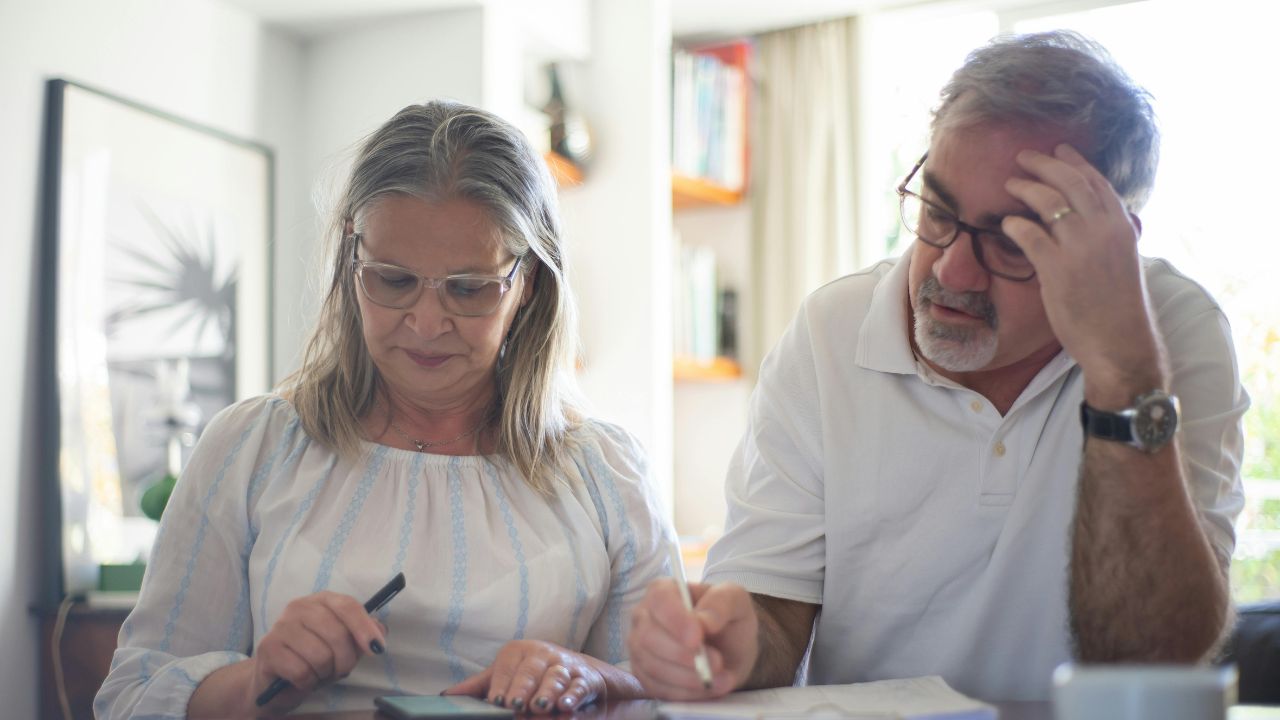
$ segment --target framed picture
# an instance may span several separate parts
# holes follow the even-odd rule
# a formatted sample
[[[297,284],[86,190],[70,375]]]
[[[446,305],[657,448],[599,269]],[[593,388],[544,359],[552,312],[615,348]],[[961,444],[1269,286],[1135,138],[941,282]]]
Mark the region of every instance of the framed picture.
[[[99,587],[99,567],[144,562],[156,535],[157,522],[142,511],[147,491],[177,477],[200,431],[215,413],[239,399],[266,391],[270,382],[272,203],[273,156],[265,146],[210,129],[70,81],[48,81],[42,187],[42,244],[40,272],[41,474],[46,576],[42,590],[45,603]]]

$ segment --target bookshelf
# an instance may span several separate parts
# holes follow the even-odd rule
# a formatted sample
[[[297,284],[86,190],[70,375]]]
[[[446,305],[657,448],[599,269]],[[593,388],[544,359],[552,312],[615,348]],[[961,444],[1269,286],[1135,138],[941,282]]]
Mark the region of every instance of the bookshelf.
[[[736,205],[744,199],[743,190],[730,188],[706,179],[692,177],[676,172],[672,173],[672,196],[674,210],[721,205],[726,206]]]
[[[677,355],[673,361],[673,376],[676,381],[704,381],[719,382],[736,380],[742,377],[742,369],[738,362],[730,358],[718,356],[708,360],[702,360],[694,357]]]
[[[544,158],[558,186],[563,187],[572,187],[582,184],[584,177],[581,168],[558,153],[548,151],[544,154]]]
[[[709,46],[679,48],[672,55],[672,143],[673,191],[683,193],[674,197],[678,208],[686,190],[690,197],[708,200],[713,203],[731,204],[740,200],[747,186],[749,161],[748,125],[750,100],[749,63],[752,45],[747,41],[737,41]]]
[[[749,62],[752,45],[746,40],[713,45],[675,49],[672,60],[672,211],[740,207],[747,191],[749,155]],[[733,352],[734,339],[724,343],[721,333],[728,332],[739,338],[736,302],[730,307],[723,277],[717,273],[718,260],[704,238],[682,237],[677,251],[674,380],[685,382],[728,382],[743,377],[741,365],[723,354]],[[730,321],[724,321],[725,306],[729,308]]]

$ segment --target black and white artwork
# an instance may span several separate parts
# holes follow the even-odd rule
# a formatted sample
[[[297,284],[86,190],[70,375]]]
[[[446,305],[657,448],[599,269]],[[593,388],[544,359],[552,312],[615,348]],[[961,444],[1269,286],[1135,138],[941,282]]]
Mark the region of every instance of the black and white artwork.
[[[49,81],[46,132],[42,278],[45,342],[41,352],[49,401],[42,424],[46,437],[44,492],[58,494],[45,505],[46,541],[61,547],[61,593],[91,590],[97,586],[99,565],[144,560],[156,535],[156,521],[144,514],[143,494],[167,475],[178,476],[199,434],[212,416],[236,400],[265,391],[269,383],[271,203],[272,159],[268,149],[65,80]]]

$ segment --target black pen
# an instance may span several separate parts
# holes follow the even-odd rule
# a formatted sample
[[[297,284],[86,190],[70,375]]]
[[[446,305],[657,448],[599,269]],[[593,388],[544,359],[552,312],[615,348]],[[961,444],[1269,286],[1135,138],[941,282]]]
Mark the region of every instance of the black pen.
[[[386,604],[406,586],[405,575],[401,571],[371,597],[364,605],[365,611],[371,615]],[[255,699],[258,707],[264,706],[283,690],[291,686],[290,682],[282,678],[277,678]]]

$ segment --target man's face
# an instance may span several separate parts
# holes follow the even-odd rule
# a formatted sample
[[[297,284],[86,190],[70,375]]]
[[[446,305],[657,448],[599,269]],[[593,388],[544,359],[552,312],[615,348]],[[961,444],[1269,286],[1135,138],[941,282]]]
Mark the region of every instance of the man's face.
[[[971,236],[964,232],[947,248],[939,249],[917,240],[910,255],[909,288],[915,343],[926,360],[953,380],[966,373],[996,371],[1057,350],[1058,344],[1045,314],[1038,281],[1016,282],[991,275],[975,258]],[[1016,153],[1027,148],[1051,154],[1054,145],[1068,140],[1062,133],[1034,132],[1003,126],[979,126],[942,131],[935,137],[923,170],[923,198],[953,212],[961,221],[980,228],[998,230],[1003,216],[1029,213],[1028,207],[1005,192],[1004,183],[1012,176],[1028,177],[1015,164]]]

